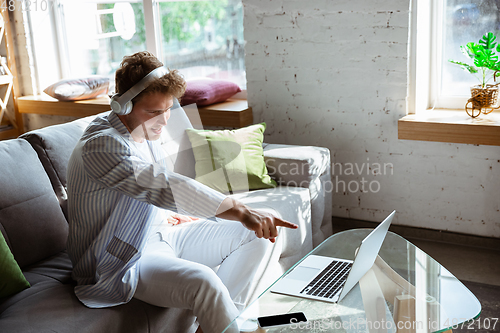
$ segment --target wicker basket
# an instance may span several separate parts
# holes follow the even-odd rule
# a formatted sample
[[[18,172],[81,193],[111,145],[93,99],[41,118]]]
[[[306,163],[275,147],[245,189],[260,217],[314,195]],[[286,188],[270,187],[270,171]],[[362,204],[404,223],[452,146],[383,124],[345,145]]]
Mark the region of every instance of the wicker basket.
[[[488,85],[484,88],[481,87],[481,85],[471,86],[471,99],[473,103],[473,107],[476,109],[480,109],[484,107],[489,108],[493,108],[497,106],[498,96],[498,87],[495,85]]]

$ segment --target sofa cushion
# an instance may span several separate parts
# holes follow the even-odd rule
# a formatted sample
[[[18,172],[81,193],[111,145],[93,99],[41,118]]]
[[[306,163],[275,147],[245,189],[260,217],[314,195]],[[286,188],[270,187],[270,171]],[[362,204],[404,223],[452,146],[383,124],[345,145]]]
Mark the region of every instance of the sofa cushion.
[[[14,258],[1,232],[0,235],[0,276],[2,277],[0,280],[0,298],[4,297],[9,296],[29,287],[29,284],[23,275],[20,268]]]
[[[0,195],[0,222],[5,239],[15,258],[21,268],[55,254],[65,249],[68,230],[68,226],[44,169],[38,158],[36,153],[25,140],[17,139],[0,142],[0,186],[3,190]]]
[[[54,284],[45,286],[39,289],[37,293],[18,302],[7,309],[0,316],[0,332],[33,333],[37,332],[82,333],[104,332],[109,333],[164,332],[188,332],[187,327],[191,327],[195,319],[192,314],[182,317],[182,322],[177,318],[169,316],[169,312],[190,312],[185,310],[175,309],[167,309],[153,306],[133,298],[129,303],[115,307],[98,309],[87,308],[80,303],[73,292],[73,285]],[[183,330],[178,327],[185,326]]]
[[[23,269],[23,273],[26,279],[31,284],[31,288],[22,291],[10,297],[6,298],[0,299],[0,315],[7,309],[22,300],[28,298],[42,290],[61,284],[75,284],[71,277],[72,265],[66,250],[55,255],[38,262],[32,265],[27,266]]]
[[[299,229],[279,228],[279,239],[281,236],[282,246],[280,262],[283,273],[309,252],[312,250],[311,209],[309,191],[307,188],[280,186],[275,188],[239,193],[230,196],[253,208],[266,211],[288,221],[298,225]]]
[[[72,265],[68,255],[65,251],[30,266],[25,267],[23,272],[32,287],[24,290],[10,297],[0,299],[0,332],[30,333],[35,332],[93,332],[119,333],[130,332],[191,332],[195,330],[194,316],[191,311],[183,309],[166,309],[150,305],[138,300],[133,299],[127,304],[105,309],[92,309],[85,307],[74,295],[74,282],[71,278]]]
[[[67,123],[51,126],[28,132],[20,136],[20,138],[27,140],[36,152],[46,172],[50,179],[53,189],[56,194],[65,215],[67,216],[66,207],[67,194],[66,189],[66,178],[68,162],[73,150],[88,124],[97,116],[90,116]]]
[[[66,251],[62,251],[50,257],[44,259],[32,265],[24,267],[23,272],[27,279],[32,285],[36,284],[41,277],[43,281],[48,280],[66,284],[75,282],[71,277],[72,269],[73,269],[71,261]]]

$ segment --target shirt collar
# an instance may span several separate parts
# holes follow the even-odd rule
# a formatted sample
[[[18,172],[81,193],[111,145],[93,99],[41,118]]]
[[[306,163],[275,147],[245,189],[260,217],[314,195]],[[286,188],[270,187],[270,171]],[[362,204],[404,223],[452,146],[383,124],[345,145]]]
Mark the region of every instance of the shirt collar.
[[[108,119],[112,127],[116,129],[120,134],[125,135],[130,135],[130,133],[118,116],[115,112],[111,111],[109,115],[108,114]]]

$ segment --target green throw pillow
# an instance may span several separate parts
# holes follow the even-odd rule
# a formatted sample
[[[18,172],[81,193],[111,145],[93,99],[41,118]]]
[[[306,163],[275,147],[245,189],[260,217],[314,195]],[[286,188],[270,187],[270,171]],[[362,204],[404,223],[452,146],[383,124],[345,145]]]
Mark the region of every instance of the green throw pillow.
[[[0,233],[0,298],[8,296],[14,294],[23,290],[31,286],[30,285],[22,273],[22,272],[8,246],[1,232]]]
[[[262,144],[264,131],[266,127],[266,123],[262,123],[235,130],[204,130],[186,129],[187,133],[192,146],[195,159],[196,180],[222,193],[229,193],[275,187],[277,183],[269,177],[264,158]]]

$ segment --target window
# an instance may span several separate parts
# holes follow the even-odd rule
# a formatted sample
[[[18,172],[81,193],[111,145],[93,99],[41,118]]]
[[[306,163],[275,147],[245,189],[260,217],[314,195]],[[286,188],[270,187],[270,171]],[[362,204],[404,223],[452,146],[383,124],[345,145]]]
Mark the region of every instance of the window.
[[[243,48],[243,12],[241,0],[205,0],[201,1],[179,0],[160,1],[148,0],[53,0],[47,10],[27,12],[36,71],[39,91],[61,78],[79,77],[95,74],[109,76],[114,85],[114,74],[124,56],[143,50],[148,50],[157,56],[166,66],[180,70],[186,79],[200,76],[226,79],[237,83],[242,89],[246,88],[245,70]]]
[[[474,76],[464,71],[459,66],[449,63],[449,59],[470,63],[472,61],[460,52],[460,46],[472,41],[477,42],[486,32],[493,32],[500,40],[500,0],[432,0],[428,1],[412,1],[411,37],[410,42],[410,88],[409,103],[410,113],[431,108],[463,109],[466,102],[470,95],[470,87],[480,82]]]
[[[241,0],[228,2],[220,1],[200,1],[163,2],[159,3],[161,41],[163,62],[181,70],[185,77],[206,76],[230,80],[242,86],[246,86],[246,80],[244,74],[243,27],[243,14]]]

